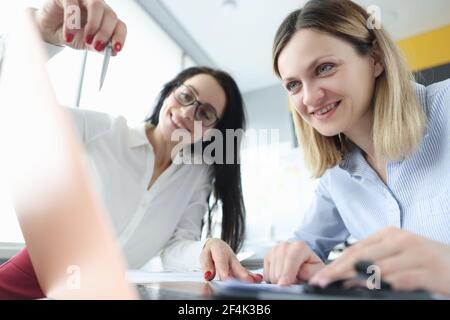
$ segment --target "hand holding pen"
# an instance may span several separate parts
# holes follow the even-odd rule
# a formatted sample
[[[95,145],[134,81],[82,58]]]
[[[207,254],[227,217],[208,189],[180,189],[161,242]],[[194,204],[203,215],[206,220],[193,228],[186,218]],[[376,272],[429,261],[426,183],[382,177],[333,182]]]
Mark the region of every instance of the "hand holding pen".
[[[49,43],[60,46],[64,45],[77,49],[82,49],[100,52],[104,54],[102,70],[100,80],[99,91],[102,88],[106,75],[111,55],[115,56],[121,51],[125,42],[127,31],[125,23],[118,18],[116,13],[106,4],[104,0],[47,0],[41,9],[35,12],[36,21],[39,29],[44,40]]]
[[[35,12],[36,20],[44,40],[49,43],[60,46],[65,45],[77,49],[85,49],[99,52],[103,52],[109,43],[111,43],[111,48],[115,55],[121,51],[124,45],[127,33],[127,28],[124,22],[119,19],[113,9],[106,4],[104,0],[46,0],[42,8]]]

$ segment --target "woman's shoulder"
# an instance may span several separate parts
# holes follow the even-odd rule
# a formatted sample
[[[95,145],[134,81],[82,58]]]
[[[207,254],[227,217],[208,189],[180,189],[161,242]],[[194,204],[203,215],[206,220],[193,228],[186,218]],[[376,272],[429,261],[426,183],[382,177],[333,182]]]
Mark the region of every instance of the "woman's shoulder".
[[[67,107],[67,110],[71,116],[77,129],[83,137],[84,142],[88,142],[107,134],[119,133],[123,131],[128,133],[129,129],[127,121],[123,116],[110,114],[93,110]]]
[[[450,78],[442,81],[434,83],[428,86],[424,86],[416,83],[414,87],[420,102],[423,106],[428,116],[431,114],[429,113],[445,108],[450,111]]]
[[[445,80],[435,83],[432,84],[427,87],[426,86],[427,96],[430,97],[435,97],[441,95],[447,95],[447,97],[450,90],[450,78]]]

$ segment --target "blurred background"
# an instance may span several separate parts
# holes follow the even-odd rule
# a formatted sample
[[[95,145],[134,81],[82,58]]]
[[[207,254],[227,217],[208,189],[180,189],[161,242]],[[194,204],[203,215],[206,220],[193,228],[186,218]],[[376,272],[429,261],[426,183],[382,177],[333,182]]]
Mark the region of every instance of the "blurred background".
[[[243,94],[247,110],[248,128],[260,130],[257,144],[247,141],[244,146],[242,166],[244,196],[248,215],[247,248],[267,247],[280,240],[287,239],[300,222],[311,200],[316,182],[305,168],[297,146],[286,93],[271,70],[271,45],[276,30],[287,14],[303,5],[305,1],[287,0],[105,0],[128,25],[128,38],[123,50],[118,57],[112,58],[102,91],[97,91],[102,63],[102,55],[66,49],[48,62],[48,69],[60,104],[124,115],[132,125],[141,122],[151,111],[161,86],[187,66],[204,65],[225,70],[235,78]],[[402,49],[419,83],[428,84],[450,77],[450,2],[446,0],[357,0],[362,6],[377,5],[381,10],[381,21]],[[23,239],[10,201],[0,180],[0,259],[9,257],[23,245]],[[29,0],[29,6],[40,7],[44,0]],[[220,219],[216,219],[216,233],[220,234]],[[0,21],[0,35],[6,22],[3,17]],[[9,0],[0,5],[8,5]]]

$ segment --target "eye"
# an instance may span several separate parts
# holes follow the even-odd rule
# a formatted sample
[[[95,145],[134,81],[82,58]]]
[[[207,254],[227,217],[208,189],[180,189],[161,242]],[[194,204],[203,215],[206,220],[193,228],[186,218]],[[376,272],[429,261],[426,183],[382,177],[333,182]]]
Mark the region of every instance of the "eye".
[[[179,97],[183,102],[188,103],[189,103],[193,101],[193,96],[188,93],[184,92],[180,92],[182,93],[179,93]]]
[[[289,93],[294,93],[296,89],[297,90],[301,85],[302,84],[298,81],[292,81],[286,84],[286,86],[287,91],[291,92]]]
[[[327,63],[329,64],[324,64],[320,65],[317,69],[317,74],[320,75],[324,73],[328,72],[334,68],[334,66],[335,65]]]
[[[206,120],[210,120],[210,118],[211,118],[209,113],[203,110],[200,112],[201,117],[205,118]]]
[[[214,116],[214,112],[208,107],[204,105],[202,105],[200,109],[199,107],[199,113],[200,117],[206,120],[211,120]]]

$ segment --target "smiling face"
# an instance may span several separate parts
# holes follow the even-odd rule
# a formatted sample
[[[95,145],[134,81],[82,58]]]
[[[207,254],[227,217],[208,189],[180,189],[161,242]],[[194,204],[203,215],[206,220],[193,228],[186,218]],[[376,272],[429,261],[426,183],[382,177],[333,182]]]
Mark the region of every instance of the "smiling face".
[[[280,54],[278,60],[278,67],[284,86],[291,96],[294,107],[301,117],[305,121],[324,136],[331,136],[352,131],[367,130],[366,126],[372,119],[371,104],[374,92],[376,78],[382,73],[383,67],[371,55],[361,56],[349,43],[336,37],[311,29],[303,29],[296,32]]]
[[[189,133],[191,138],[189,143],[195,143],[207,134],[208,129],[214,128],[201,123],[196,127],[194,126],[196,106],[196,103],[188,106],[184,106],[175,98],[175,89],[165,100],[161,109],[157,128],[163,135],[166,140],[171,141],[171,137],[175,130],[182,130]],[[225,110],[226,102],[226,96],[224,90],[214,77],[207,74],[198,74],[184,81],[182,94],[187,93],[186,89],[194,94],[196,99],[201,103],[209,106],[220,120]],[[194,128],[201,129],[194,134]]]

